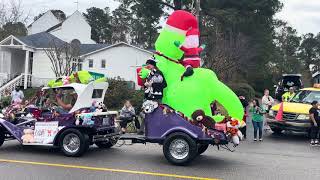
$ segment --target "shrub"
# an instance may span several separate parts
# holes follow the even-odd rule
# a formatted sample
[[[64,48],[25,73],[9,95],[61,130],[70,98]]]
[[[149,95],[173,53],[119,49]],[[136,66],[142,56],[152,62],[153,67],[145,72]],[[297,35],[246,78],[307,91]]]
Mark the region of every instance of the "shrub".
[[[108,78],[109,87],[107,91],[106,96],[104,102],[107,107],[108,108],[114,110],[118,110],[122,108],[125,101],[126,100],[130,100],[132,104],[135,108],[136,112],[140,112],[144,96],[144,92],[140,90],[138,90],[132,89],[132,87],[131,83],[119,78],[110,78],[109,80]]]
[[[245,96],[245,98],[249,100],[254,98],[255,96],[255,91],[249,84],[245,83],[233,83],[235,84],[230,84],[229,87],[239,96]]]

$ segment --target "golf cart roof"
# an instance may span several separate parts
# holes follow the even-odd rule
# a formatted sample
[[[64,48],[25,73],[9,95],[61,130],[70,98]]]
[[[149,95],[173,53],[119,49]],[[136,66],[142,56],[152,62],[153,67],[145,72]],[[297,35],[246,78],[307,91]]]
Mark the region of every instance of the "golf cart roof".
[[[54,87],[46,87],[42,88],[43,91],[51,89],[64,89],[73,88],[75,91],[78,97],[76,102],[73,107],[69,112],[70,113],[71,113],[82,108],[86,108],[91,107],[93,101],[96,101],[97,103],[105,101],[104,100],[105,95],[107,88],[108,90],[108,83],[106,82],[92,82],[88,84],[73,83],[66,85]]]
[[[282,75],[283,77],[290,76],[296,76],[301,77],[303,75],[299,74],[284,74]]]

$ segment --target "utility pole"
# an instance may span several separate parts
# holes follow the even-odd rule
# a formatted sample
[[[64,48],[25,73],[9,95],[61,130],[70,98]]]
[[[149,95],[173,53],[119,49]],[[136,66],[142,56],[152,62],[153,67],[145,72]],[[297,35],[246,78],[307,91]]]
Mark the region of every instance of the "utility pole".
[[[195,4],[195,15],[198,21],[199,31],[200,31],[201,22],[200,11],[201,10],[200,5],[200,0],[194,0]]]

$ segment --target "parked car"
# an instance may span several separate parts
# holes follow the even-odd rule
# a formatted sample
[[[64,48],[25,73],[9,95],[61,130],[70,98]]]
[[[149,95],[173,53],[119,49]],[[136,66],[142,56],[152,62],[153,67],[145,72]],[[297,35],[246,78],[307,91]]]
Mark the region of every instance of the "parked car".
[[[279,121],[275,120],[275,116],[276,116],[280,107],[280,104],[273,106],[269,112],[269,116],[267,118],[267,122],[274,133],[280,133],[284,131],[290,131],[310,133],[310,129],[311,125],[309,117],[309,111],[311,107],[311,102],[316,101],[320,102],[320,85],[315,85],[314,87],[306,88],[299,90],[293,98],[288,102],[283,102],[283,120]]]
[[[117,114],[117,111],[90,111],[93,102],[103,102],[106,91],[108,87],[108,82],[93,82],[86,84],[74,83],[62,86],[52,88],[46,87],[41,90],[45,92],[53,92],[63,90],[73,90],[77,96],[76,100],[72,108],[67,112],[61,112],[55,107],[48,107],[40,103],[39,106],[29,107],[23,112],[19,113],[14,119],[10,119],[7,117],[0,118],[0,146],[6,141],[13,140],[17,140],[24,146],[40,146],[59,147],[65,156],[81,156],[86,152],[90,145],[96,144],[99,148],[110,148],[115,144],[120,136],[120,133],[114,122]],[[44,93],[48,97],[53,97],[48,94]]]
[[[280,102],[282,99],[282,95],[287,92],[288,92],[289,88],[292,87],[297,91],[302,88],[303,88],[303,84],[301,80],[301,74],[283,74],[281,79],[279,81],[277,85],[275,85],[275,98],[279,100]]]

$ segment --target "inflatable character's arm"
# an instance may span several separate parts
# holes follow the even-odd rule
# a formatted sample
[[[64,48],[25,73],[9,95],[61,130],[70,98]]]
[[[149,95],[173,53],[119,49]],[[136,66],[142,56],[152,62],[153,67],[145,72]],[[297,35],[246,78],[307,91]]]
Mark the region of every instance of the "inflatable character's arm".
[[[139,75],[142,79],[146,79],[150,73],[152,71],[148,69],[144,67],[145,68],[142,68],[139,74]]]
[[[174,41],[174,45],[180,49],[181,50],[185,52],[186,50],[187,52],[187,48],[186,48],[182,45],[180,41]]]
[[[198,52],[200,53],[207,47],[205,46],[207,45],[203,44],[198,48]]]

